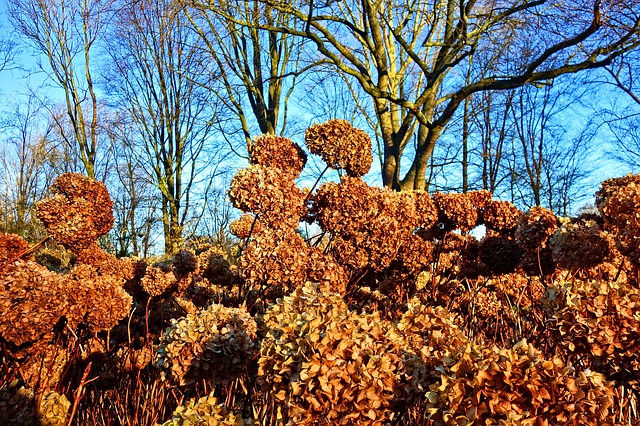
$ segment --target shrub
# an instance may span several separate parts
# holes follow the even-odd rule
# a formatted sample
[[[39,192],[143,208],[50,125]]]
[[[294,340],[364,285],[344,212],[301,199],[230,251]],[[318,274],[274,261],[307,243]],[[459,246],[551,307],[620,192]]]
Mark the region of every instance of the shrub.
[[[190,384],[202,379],[209,380],[214,383],[226,383],[241,374],[254,353],[257,325],[248,313],[243,308],[228,308],[217,304],[213,304],[196,314],[191,314],[179,319],[171,321],[171,325],[160,338],[160,345],[158,349],[157,362],[158,366],[168,369],[173,379],[183,385]]]

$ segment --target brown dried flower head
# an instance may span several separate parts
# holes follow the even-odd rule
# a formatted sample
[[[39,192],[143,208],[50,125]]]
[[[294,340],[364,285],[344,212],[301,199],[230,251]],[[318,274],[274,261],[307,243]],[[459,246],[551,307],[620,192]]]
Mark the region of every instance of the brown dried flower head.
[[[514,271],[517,267],[522,257],[522,251],[514,239],[506,237],[484,237],[480,243],[480,248],[479,259],[495,274],[502,274]]]
[[[457,229],[463,231],[468,231],[474,228],[478,221],[478,213],[474,208],[468,195],[463,193],[447,193],[437,192],[433,195],[433,199],[438,210],[438,221],[443,225],[445,229],[450,231]]]
[[[438,368],[441,373],[440,380],[432,386],[426,396],[428,410],[436,424],[494,424],[527,425],[542,424],[565,425],[599,425],[611,420],[613,401],[613,383],[607,382],[601,374],[586,370],[577,372],[558,358],[546,359],[532,346],[523,341],[508,349],[470,345],[458,351],[453,351],[443,358],[443,365]]]
[[[196,271],[198,265],[197,262],[197,258],[195,254],[188,250],[181,250],[174,256],[173,265],[175,272],[176,276],[186,276]]]
[[[151,265],[146,268],[145,273],[141,280],[141,285],[144,291],[151,296],[159,296],[177,289],[177,281],[174,272],[170,270],[166,271],[162,267]]]
[[[545,208],[536,206],[529,209],[529,211],[520,216],[515,234],[516,242],[526,251],[536,251],[537,249],[546,247],[548,239],[554,233],[558,226],[558,220],[554,214],[549,210]]]
[[[39,201],[36,205],[37,216],[52,237],[60,244],[77,253],[93,244],[100,237],[107,234],[112,227],[114,222],[111,199],[105,185],[101,182],[94,180],[82,175],[73,173],[65,173],[56,178],[50,188],[54,195],[50,198]]]
[[[263,385],[263,389],[282,411],[286,421],[292,424],[310,425],[321,423],[341,425],[373,425],[386,424],[390,419],[397,378],[404,370],[402,359],[394,343],[386,334],[386,329],[389,325],[376,314],[371,316],[353,314],[339,296],[319,291],[318,285],[306,284],[299,287],[290,295],[278,301],[264,316],[266,335],[261,345],[258,376]]]
[[[597,198],[596,204],[606,223],[613,226],[617,232],[615,238],[618,249],[635,264],[640,264],[640,216],[637,212],[640,204],[640,175],[628,175],[624,177],[611,179],[602,182],[601,188],[596,194]]]
[[[280,285],[285,291],[289,291],[301,284],[307,279],[307,273],[309,265],[309,247],[301,236],[292,230],[278,230],[266,229],[262,232],[255,233],[243,251],[238,261],[238,267],[241,275],[251,286],[256,287]]]
[[[358,177],[365,175],[370,169],[372,162],[372,149],[370,137],[363,131],[352,126],[347,120],[332,119],[324,123],[310,126],[305,133],[305,143],[311,152],[321,156],[324,162],[333,169],[344,169],[349,176]]]
[[[254,139],[248,146],[249,160],[251,164],[279,169],[283,173],[290,175],[295,179],[300,175],[307,161],[307,154],[297,144],[293,143],[290,139],[280,136],[265,134]]]
[[[210,380],[216,383],[226,383],[240,375],[254,355],[257,325],[245,308],[229,308],[215,303],[200,312],[178,319],[174,319],[161,337],[157,358],[158,366],[169,369],[173,378],[182,385],[193,383],[201,379]]]
[[[28,250],[30,246],[21,236],[14,234],[8,233],[4,233],[0,232],[0,268],[5,263],[15,258],[15,257]]]
[[[235,236],[240,239],[244,239],[247,238],[254,232],[258,233],[264,231],[264,225],[255,215],[251,214],[242,214],[239,218],[235,220],[230,223],[229,227],[231,234]]]
[[[518,225],[518,221],[522,213],[515,205],[507,201],[502,201],[492,200],[485,205],[483,213],[483,221],[487,228],[491,230],[506,234],[512,233]]]
[[[567,269],[592,268],[605,261],[612,249],[612,242],[608,236],[594,220],[581,221],[569,221],[561,225],[552,236],[550,240],[554,261],[558,263],[560,267]]]
[[[295,183],[292,177],[281,173],[277,169],[258,165],[253,165],[237,172],[231,182],[228,194],[233,205],[244,212],[249,212],[255,214],[266,225],[273,228],[288,228],[295,229],[303,215],[306,213],[305,194]]]

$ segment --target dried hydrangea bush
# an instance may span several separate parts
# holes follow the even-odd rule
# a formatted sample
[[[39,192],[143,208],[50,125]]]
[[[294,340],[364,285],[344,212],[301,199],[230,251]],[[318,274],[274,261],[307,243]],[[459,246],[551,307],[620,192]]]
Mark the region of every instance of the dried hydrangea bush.
[[[317,285],[307,284],[299,287],[290,295],[278,301],[264,316],[266,333],[261,346],[259,364],[259,377],[263,384],[263,391],[282,409],[286,424],[316,424],[320,423],[376,425],[388,422],[391,416],[397,378],[404,370],[402,358],[395,344],[388,336],[386,323],[377,315],[360,315],[350,312],[343,299],[336,295],[321,292]]]
[[[226,383],[240,375],[245,369],[247,364],[254,356],[257,324],[245,309],[225,307],[217,304],[213,304],[203,310],[172,321],[161,337],[157,357],[157,366],[168,369],[172,378],[182,385],[190,384],[202,379],[218,383]]]
[[[572,357],[589,361],[591,368],[604,374],[609,378],[636,387],[640,386],[640,289],[623,284],[591,280],[585,281],[575,279],[570,282],[557,281],[546,293],[545,301],[550,312],[550,321],[556,340]]]
[[[466,348],[448,353],[443,359],[443,365],[439,368],[440,380],[432,386],[426,396],[426,406],[435,425],[465,424],[510,424],[599,425],[610,419],[613,402],[613,384],[606,381],[602,375],[589,370],[579,371],[567,366],[558,358],[546,359],[532,346],[523,341],[508,350],[495,347],[483,347],[470,344]]]

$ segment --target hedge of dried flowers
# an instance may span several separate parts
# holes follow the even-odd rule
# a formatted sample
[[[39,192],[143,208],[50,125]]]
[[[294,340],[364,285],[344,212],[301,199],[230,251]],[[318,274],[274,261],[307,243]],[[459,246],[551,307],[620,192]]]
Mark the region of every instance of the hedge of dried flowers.
[[[640,177],[632,175],[603,182],[596,201],[599,213],[561,219],[545,208],[533,207],[524,212],[482,190],[461,194],[392,191],[367,185],[362,178],[371,167],[371,142],[366,134],[343,120],[310,126],[305,135],[307,149],[343,175],[337,182],[326,182],[309,191],[296,183],[308,159],[303,149],[284,136],[259,136],[248,146],[250,165],[236,174],[229,188],[230,201],[245,214],[229,227],[239,240],[233,251],[197,244],[156,262],[114,257],[101,249],[98,241],[113,225],[110,196],[103,184],[77,174],[63,174],[52,184],[52,197],[37,203],[37,213],[52,238],[71,253],[73,265],[62,273],[39,264],[37,250],[18,236],[0,233],[0,343],[3,353],[5,382],[0,382],[0,407],[25,421],[45,424],[110,424],[106,419],[125,419],[130,424],[374,424],[511,424],[633,424],[639,420],[634,408],[638,397],[640,294],[638,288]],[[296,230],[302,220],[317,226],[321,235],[306,239]],[[469,231],[484,223],[487,235],[478,240]]]

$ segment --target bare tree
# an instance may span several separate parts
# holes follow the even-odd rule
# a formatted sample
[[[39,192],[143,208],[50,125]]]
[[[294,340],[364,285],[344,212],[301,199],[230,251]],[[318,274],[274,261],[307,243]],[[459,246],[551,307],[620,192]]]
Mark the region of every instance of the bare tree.
[[[571,115],[571,109],[581,95],[575,84],[558,81],[540,88],[529,85],[515,90],[513,101],[510,111],[514,129],[514,143],[510,164],[512,181],[510,189],[513,201],[524,206],[544,206],[561,215],[567,215],[572,207],[584,196],[584,184],[591,168],[586,160],[591,150],[591,142],[595,134],[592,123],[571,126],[567,124],[566,117]]]
[[[290,117],[289,102],[300,75],[316,64],[312,63],[302,64],[301,49],[304,39],[285,33],[281,33],[240,25],[226,16],[243,16],[250,20],[262,19],[274,26],[298,26],[295,18],[257,0],[223,3],[223,13],[218,13],[210,7],[208,2],[201,2],[197,0],[181,0],[191,24],[199,35],[223,83],[220,88],[212,88],[229,111],[233,112],[240,126],[244,142],[251,143],[251,137],[257,132],[264,134],[286,134]]]
[[[603,124],[609,131],[613,139],[613,148],[609,154],[612,158],[637,170],[640,166],[640,81],[638,77],[640,70],[640,51],[626,55],[605,68],[602,74],[588,82],[597,87],[614,87],[623,95],[616,97],[607,96],[606,103],[599,103],[595,108]]]
[[[50,137],[53,132],[53,125],[41,109],[36,106],[33,100],[29,100],[26,104],[15,105],[13,111],[5,115],[0,121],[2,132],[0,132],[0,163],[3,171],[0,175],[0,227],[5,232],[18,233],[32,242],[42,237],[42,232],[35,224],[32,216],[34,203],[46,192],[48,186],[52,181],[54,172],[51,163],[53,159]]]
[[[93,74],[93,58],[97,41],[108,17],[111,0],[9,0],[9,13],[16,30],[28,39],[36,53],[44,55],[46,63],[39,63],[40,69],[46,73],[51,81],[64,92],[66,113],[67,120],[59,122],[59,132],[68,146],[81,160],[88,176],[94,177],[98,151],[99,128],[98,103]],[[71,133],[64,132],[63,122],[69,122]]]
[[[160,207],[166,253],[171,254],[180,249],[184,236],[185,227],[194,219],[194,199],[198,190],[206,191],[212,173],[216,172],[221,159],[214,150],[212,129],[217,116],[216,103],[210,90],[214,85],[214,77],[204,57],[200,38],[191,30],[181,8],[170,0],[155,1],[146,0],[133,3],[123,2],[118,11],[115,32],[109,36],[109,53],[112,57],[108,90],[116,96],[118,106],[129,115],[135,127],[134,144],[139,144],[143,150],[144,168],[161,194]]]
[[[606,66],[615,58],[639,46],[640,6],[639,1],[563,1],[559,2],[519,0],[503,1],[451,0],[439,2],[385,0],[354,0],[319,2],[310,1],[297,5],[277,0],[263,0],[269,5],[306,24],[301,27],[281,25],[247,16],[232,16],[224,11],[225,0],[214,1],[216,11],[236,23],[307,38],[312,41],[318,52],[330,61],[342,72],[356,79],[373,101],[384,143],[383,183],[394,188],[425,188],[429,159],[443,130],[465,99],[475,92],[512,89],[534,82],[547,81],[561,75]],[[500,65],[498,72],[484,76],[477,74],[466,84],[464,80],[465,58],[478,50]],[[401,159],[415,131],[418,138],[408,171],[402,176]]]

